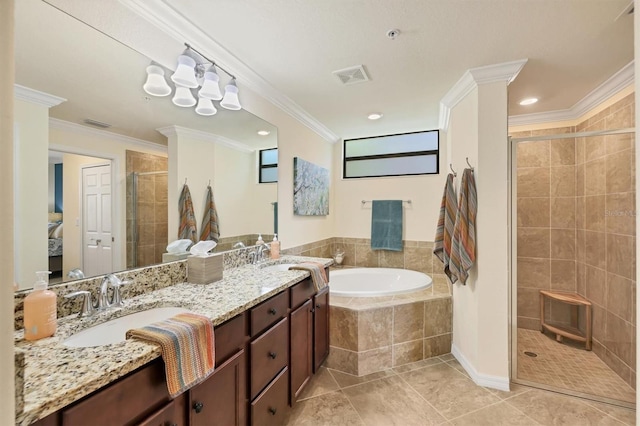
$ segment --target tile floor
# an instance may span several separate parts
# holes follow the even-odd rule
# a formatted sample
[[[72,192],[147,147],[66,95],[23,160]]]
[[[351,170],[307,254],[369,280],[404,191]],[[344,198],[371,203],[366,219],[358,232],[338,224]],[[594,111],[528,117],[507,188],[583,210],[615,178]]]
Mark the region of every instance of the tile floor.
[[[511,392],[496,391],[475,385],[452,355],[447,354],[362,377],[358,377],[322,367],[309,384],[297,402],[288,421],[288,425],[365,425],[369,426],[406,425],[484,425],[488,426],[513,425],[635,425],[635,411],[610,405],[593,402],[513,384]]]
[[[517,373],[518,379],[544,384],[556,387],[627,402],[635,403],[635,390],[631,387],[603,362],[594,352],[584,350],[584,345],[564,339],[564,343],[558,343],[553,333],[542,333],[536,330],[518,329],[518,362]],[[538,357],[530,357],[524,354],[525,350],[536,353]]]

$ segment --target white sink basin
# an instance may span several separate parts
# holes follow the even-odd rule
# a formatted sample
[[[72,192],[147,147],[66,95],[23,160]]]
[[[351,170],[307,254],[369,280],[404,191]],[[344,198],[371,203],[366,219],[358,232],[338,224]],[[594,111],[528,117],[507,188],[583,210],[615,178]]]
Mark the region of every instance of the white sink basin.
[[[285,271],[289,270],[290,267],[295,265],[297,264],[289,263],[286,263],[282,264],[278,264],[265,267],[261,270],[270,272],[277,271]]]
[[[122,342],[126,340],[126,332],[131,329],[145,326],[155,322],[161,321],[181,313],[187,312],[190,310],[180,307],[162,307],[158,308],[154,308],[128,315],[117,318],[100,324],[81,331],[69,337],[63,341],[64,345],[70,347],[93,347]]]

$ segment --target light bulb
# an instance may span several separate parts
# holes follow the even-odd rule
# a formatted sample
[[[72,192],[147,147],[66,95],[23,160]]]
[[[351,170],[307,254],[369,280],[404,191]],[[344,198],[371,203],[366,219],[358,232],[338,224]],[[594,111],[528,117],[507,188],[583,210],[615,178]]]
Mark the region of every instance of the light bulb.
[[[225,86],[225,93],[223,98],[219,105],[222,107],[231,110],[240,110],[241,106],[239,102],[238,93],[238,89],[234,78]]]
[[[195,107],[195,112],[200,115],[207,116],[211,116],[216,114],[217,110],[213,104],[211,99],[206,98],[202,97],[199,97],[198,104],[196,108]]]
[[[164,70],[160,67],[156,65],[151,65],[146,68],[148,76],[143,88],[145,92],[151,95],[161,97],[169,95],[171,92],[171,88],[166,81],[164,77]]]
[[[177,85],[190,88],[195,88],[199,86],[195,75],[195,71],[196,61],[189,56],[183,54],[178,57],[178,65],[175,72],[171,77],[171,80]]]
[[[217,101],[223,99],[222,93],[221,93],[219,85],[219,77],[215,70],[213,66],[205,72],[204,77],[204,82],[201,89],[198,93],[199,97],[203,98],[202,97]]]
[[[186,87],[180,86],[176,86],[176,91],[172,101],[176,106],[183,107],[191,107],[196,104],[196,100],[193,96],[190,89]]]

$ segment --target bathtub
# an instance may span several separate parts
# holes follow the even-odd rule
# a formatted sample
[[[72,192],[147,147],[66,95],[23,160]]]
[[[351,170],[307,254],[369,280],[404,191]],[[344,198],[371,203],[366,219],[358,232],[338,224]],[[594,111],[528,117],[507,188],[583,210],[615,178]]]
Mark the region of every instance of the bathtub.
[[[332,270],[330,274],[330,292],[332,296],[353,297],[363,297],[386,296],[408,293],[428,288],[432,285],[432,279],[426,274],[410,270],[390,268],[349,268],[340,270]]]

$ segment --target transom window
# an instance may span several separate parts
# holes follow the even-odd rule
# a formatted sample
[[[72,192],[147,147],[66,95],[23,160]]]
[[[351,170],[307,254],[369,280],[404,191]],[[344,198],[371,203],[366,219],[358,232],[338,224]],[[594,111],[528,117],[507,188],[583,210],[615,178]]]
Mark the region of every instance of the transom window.
[[[435,174],[439,174],[439,130],[426,131],[344,140],[343,178],[357,178]]]
[[[270,149],[260,150],[259,155],[259,183],[273,183],[278,181],[278,150],[279,149],[275,148]]]

